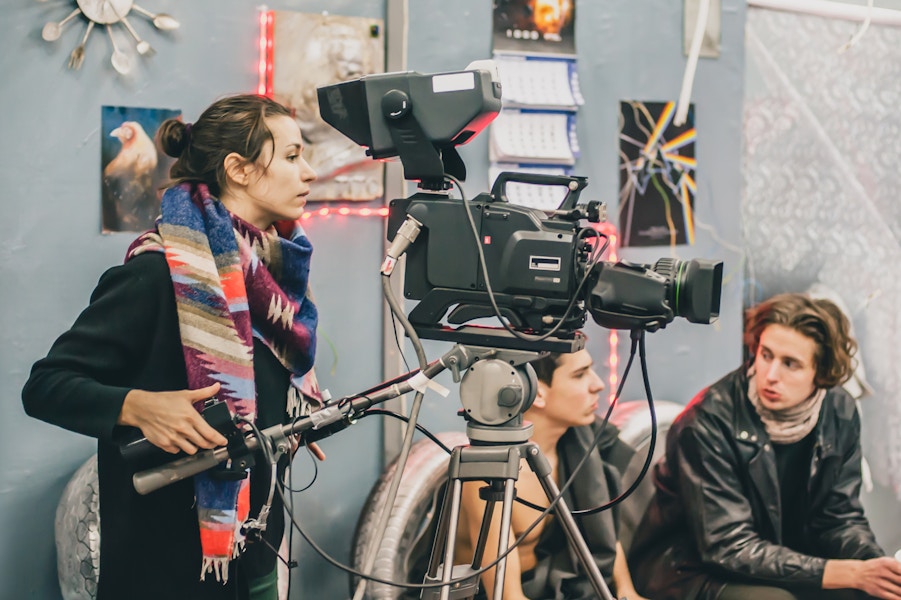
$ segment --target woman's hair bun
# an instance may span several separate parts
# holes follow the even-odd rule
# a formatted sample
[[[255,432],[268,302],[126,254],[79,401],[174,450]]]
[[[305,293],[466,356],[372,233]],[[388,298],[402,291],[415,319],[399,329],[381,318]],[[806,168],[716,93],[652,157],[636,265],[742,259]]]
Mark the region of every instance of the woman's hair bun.
[[[186,124],[182,121],[178,119],[168,119],[162,123],[158,132],[161,147],[166,154],[175,158],[179,158],[182,154],[188,145],[189,139],[189,130]]]

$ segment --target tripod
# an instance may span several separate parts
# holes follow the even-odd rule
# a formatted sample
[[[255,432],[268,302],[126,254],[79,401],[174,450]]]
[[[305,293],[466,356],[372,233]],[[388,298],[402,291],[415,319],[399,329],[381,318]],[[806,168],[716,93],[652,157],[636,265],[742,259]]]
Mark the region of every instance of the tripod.
[[[535,394],[534,372],[523,364],[514,367],[517,382],[511,383],[509,377],[511,361],[502,361],[500,355],[494,368],[470,369],[466,377],[477,376],[477,382],[467,386],[466,378],[461,386],[461,397],[468,420],[467,435],[473,444],[454,448],[448,468],[448,481],[437,531],[424,583],[444,583],[449,585],[423,590],[422,599],[455,600],[474,597],[479,587],[478,571],[481,566],[496,505],[501,501],[501,513],[496,572],[493,599],[498,600],[502,598],[515,490],[523,457],[537,477],[549,502],[561,495],[553,476],[551,465],[536,444],[528,441],[532,433],[532,424],[523,423],[521,412],[530,406]],[[486,503],[471,565],[454,565],[454,556],[460,513],[463,482],[485,480],[489,485],[480,489],[480,496]],[[564,499],[560,496],[553,509],[568,540],[598,597],[607,600],[614,599]],[[515,406],[520,409],[511,420],[500,426],[487,425],[477,418],[500,414],[496,408],[505,406],[509,409]],[[478,392],[475,396],[466,392],[474,390]]]

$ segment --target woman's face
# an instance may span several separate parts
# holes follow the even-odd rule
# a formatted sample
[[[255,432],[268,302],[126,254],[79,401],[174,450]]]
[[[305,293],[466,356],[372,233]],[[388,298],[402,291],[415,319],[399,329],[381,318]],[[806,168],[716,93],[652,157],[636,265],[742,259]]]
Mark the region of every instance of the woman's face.
[[[302,156],[303,144],[299,127],[293,118],[281,115],[266,118],[265,122],[273,136],[273,143],[265,146],[254,167],[245,190],[245,201],[240,217],[262,229],[266,229],[276,221],[300,219],[308,196],[310,192],[310,183],[316,179],[316,174]]]
[[[771,324],[764,329],[761,335],[754,363],[756,374],[756,386],[761,405],[772,411],[785,410],[797,406],[814,393],[816,370],[815,357],[816,341],[791,328],[781,325]]]

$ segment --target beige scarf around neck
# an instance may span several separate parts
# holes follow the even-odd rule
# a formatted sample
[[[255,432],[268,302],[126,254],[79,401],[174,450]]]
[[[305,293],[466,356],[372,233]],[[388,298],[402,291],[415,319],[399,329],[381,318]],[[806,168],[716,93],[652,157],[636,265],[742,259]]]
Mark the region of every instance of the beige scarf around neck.
[[[791,444],[799,441],[809,434],[817,424],[826,389],[817,388],[811,395],[797,406],[785,410],[773,411],[762,406],[756,389],[756,369],[752,366],[748,372],[748,397],[762,421],[771,440],[775,444]]]

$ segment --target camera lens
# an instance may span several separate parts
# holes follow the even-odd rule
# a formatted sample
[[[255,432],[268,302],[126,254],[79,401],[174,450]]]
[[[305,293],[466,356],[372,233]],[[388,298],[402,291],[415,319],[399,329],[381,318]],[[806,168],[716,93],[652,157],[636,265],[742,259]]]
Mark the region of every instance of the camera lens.
[[[696,259],[685,261],[667,258],[657,260],[652,270],[665,277],[668,283],[667,300],[675,315],[685,318],[690,322],[708,324],[713,322],[719,317],[722,280],[723,262],[704,259]]]

